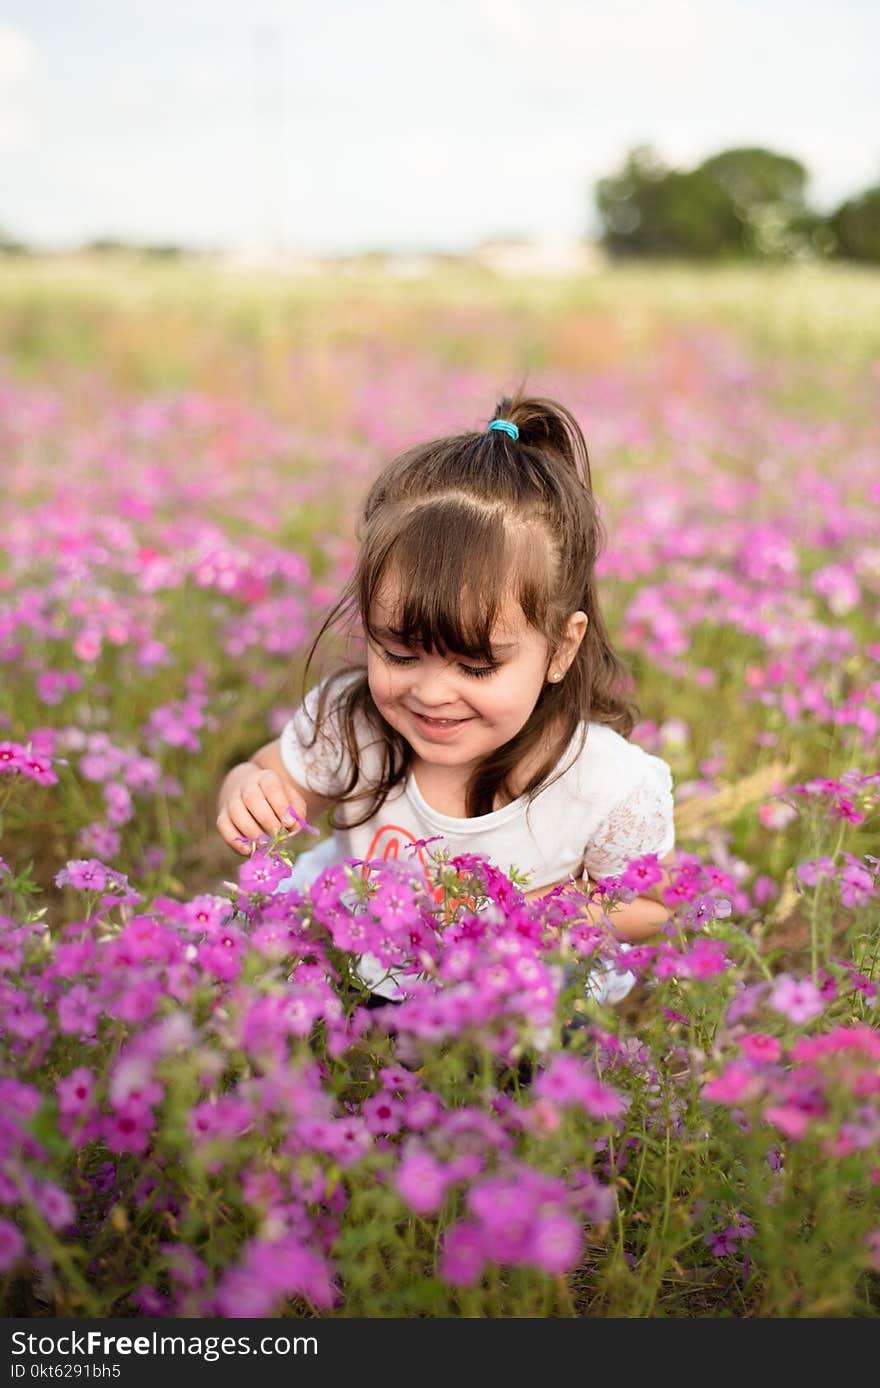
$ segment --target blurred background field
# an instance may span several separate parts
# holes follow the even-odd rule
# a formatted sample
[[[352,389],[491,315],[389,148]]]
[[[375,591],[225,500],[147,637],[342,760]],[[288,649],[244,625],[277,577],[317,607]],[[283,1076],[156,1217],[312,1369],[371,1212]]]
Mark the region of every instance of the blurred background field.
[[[35,377],[53,362],[97,368],[121,386],[166,388],[195,385],[222,390],[238,378],[227,374],[244,365],[249,389],[264,392],[279,411],[295,405],[284,353],[307,347],[314,357],[327,347],[381,341],[405,346],[427,340],[439,359],[503,372],[546,365],[587,370],[641,357],[677,326],[701,326],[728,331],[756,356],[782,354],[801,362],[868,370],[880,360],[880,273],[875,266],[846,263],[696,265],[692,262],[623,261],[575,276],[498,276],[463,257],[444,268],[412,274],[405,258],[374,267],[362,256],[345,269],[304,276],[257,268],[232,269],[196,259],[164,263],[126,254],[28,259],[0,256],[0,346],[21,376]]]

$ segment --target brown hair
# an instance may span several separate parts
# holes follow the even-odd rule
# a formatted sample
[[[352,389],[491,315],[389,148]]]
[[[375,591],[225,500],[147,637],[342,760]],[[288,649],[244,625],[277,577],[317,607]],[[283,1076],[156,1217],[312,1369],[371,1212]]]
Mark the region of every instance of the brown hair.
[[[308,653],[302,684],[305,690],[313,654],[324,633],[341,616],[356,620],[371,639],[370,606],[386,579],[398,577],[404,609],[396,615],[400,639],[408,646],[415,638],[427,649],[492,660],[491,631],[509,589],[530,625],[545,636],[553,653],[561,642],[569,615],[581,609],[590,623],[562,683],[545,685],[524,728],[475,767],[465,792],[467,817],[491,813],[497,795],[505,803],[513,799],[509,779],[522,760],[549,739],[549,753],[522,791],[528,802],[568,768],[553,772],[581,723],[602,722],[628,738],[640,712],[624,693],[630,682],[628,668],[613,650],[600,612],[594,581],[595,564],[606,538],[594,499],[586,443],[577,421],[565,407],[549,399],[526,396],[520,391],[499,400],[494,417],[512,421],[520,432],[516,440],[503,430],[468,432],[419,444],[391,461],[370,487],[358,525],[359,553],[354,573],[322,625]],[[315,738],[327,714],[335,682],[358,670],[362,673],[343,692],[337,706],[340,733],[353,770],[338,803],[352,797],[358,778],[357,720],[365,719],[385,748],[381,778],[369,790],[373,800],[357,824],[364,824],[406,778],[412,758],[412,747],[380,714],[371,698],[365,665],[347,666],[333,672],[323,684],[316,712]],[[586,735],[585,725],[575,755],[581,753]]]

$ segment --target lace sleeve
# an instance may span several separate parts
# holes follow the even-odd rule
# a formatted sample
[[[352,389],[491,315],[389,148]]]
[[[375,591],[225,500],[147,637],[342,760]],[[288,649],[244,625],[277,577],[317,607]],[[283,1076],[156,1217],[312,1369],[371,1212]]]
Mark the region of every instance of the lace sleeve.
[[[340,795],[350,773],[351,761],[342,743],[335,706],[329,708],[322,727],[316,736],[316,718],[319,690],[317,685],[307,694],[306,698],[282,730],[280,737],[280,753],[286,769],[298,784],[319,795],[334,798]]]
[[[671,776],[667,768],[662,768],[663,774],[652,774],[640,780],[611,811],[605,820],[600,824],[585,850],[583,866],[591,878],[620,874],[631,860],[649,853],[656,853],[660,859],[670,852],[675,841]]]

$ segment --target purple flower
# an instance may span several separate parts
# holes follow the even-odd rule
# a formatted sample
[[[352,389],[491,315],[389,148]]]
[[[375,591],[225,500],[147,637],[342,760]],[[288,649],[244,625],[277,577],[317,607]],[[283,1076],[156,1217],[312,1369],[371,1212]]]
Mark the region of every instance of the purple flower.
[[[107,872],[101,863],[93,859],[85,860],[71,860],[66,865],[56,876],[55,881],[57,886],[68,885],[78,890],[102,891],[106,888],[108,879]]]
[[[18,1227],[7,1219],[0,1218],[0,1272],[5,1272],[12,1268],[25,1251],[25,1241]]]
[[[732,1224],[719,1231],[714,1231],[706,1235],[704,1240],[713,1255],[720,1258],[736,1251],[740,1238],[739,1230]]]
[[[279,859],[268,854],[255,851],[239,870],[239,884],[245,892],[271,893],[285,877],[289,876],[290,868]]]
[[[829,856],[814,860],[807,860],[799,863],[796,869],[796,878],[808,886],[815,887],[821,879],[833,873],[834,869],[834,862]]]
[[[98,1017],[102,1009],[100,1004],[87,987],[81,984],[76,984],[58,1000],[57,1013],[59,1030],[65,1034],[88,1038],[95,1034]]]

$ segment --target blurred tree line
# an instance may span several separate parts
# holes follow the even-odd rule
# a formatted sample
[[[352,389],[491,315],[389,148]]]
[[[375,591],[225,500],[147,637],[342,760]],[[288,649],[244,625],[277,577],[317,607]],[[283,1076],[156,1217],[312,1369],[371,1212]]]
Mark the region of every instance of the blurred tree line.
[[[843,258],[880,264],[880,183],[848,199],[827,216],[810,209],[806,200],[807,169],[797,159],[759,147],[733,148],[714,155],[688,171],[667,167],[649,144],[630,149],[620,171],[597,182],[594,198],[602,225],[601,242],[612,256],[718,259],[811,259]]]
[[[711,156],[690,171],[667,167],[650,144],[629,149],[621,170],[597,182],[593,193],[601,224],[600,242],[612,257],[664,257],[709,260],[742,259],[777,260],[838,258],[880,264],[880,182],[848,199],[827,216],[809,208],[806,198],[807,170],[797,159],[760,147],[733,148]],[[136,255],[145,260],[172,260],[185,256],[188,248],[173,244],[152,245],[104,238],[83,245],[83,252],[107,256]],[[33,253],[30,247],[0,226],[0,254],[26,256]]]

